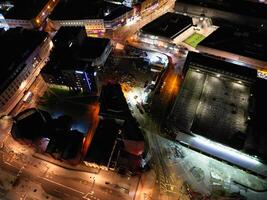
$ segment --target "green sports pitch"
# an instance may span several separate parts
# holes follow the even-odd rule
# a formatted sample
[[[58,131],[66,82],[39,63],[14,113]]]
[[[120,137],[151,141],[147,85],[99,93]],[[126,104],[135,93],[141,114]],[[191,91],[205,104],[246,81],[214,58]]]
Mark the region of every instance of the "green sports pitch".
[[[195,48],[196,48],[197,44],[200,43],[204,38],[205,40],[205,36],[202,35],[198,33],[195,33],[193,34],[185,40],[184,39],[184,43],[185,43]]]

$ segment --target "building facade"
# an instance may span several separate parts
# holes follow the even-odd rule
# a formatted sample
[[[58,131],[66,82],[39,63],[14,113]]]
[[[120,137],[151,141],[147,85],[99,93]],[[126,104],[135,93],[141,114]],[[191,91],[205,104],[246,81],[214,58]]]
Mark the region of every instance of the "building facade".
[[[12,70],[8,77],[6,77],[1,86],[0,105],[0,116],[9,114],[16,105],[24,95],[24,94],[35,80],[39,74],[41,69],[48,58],[51,49],[53,45],[51,40],[46,33],[41,32],[41,36],[36,36],[40,38],[40,42],[36,42],[36,46],[34,50],[26,57],[15,62],[13,62],[5,68],[12,68]],[[24,49],[24,54],[28,55],[27,54],[28,49]],[[29,42],[33,40],[32,38],[28,38]],[[18,45],[17,44],[13,44],[14,48]],[[8,30],[5,34],[9,34]],[[22,33],[18,31],[18,35]],[[40,34],[36,32],[37,35]],[[14,38],[17,35],[15,34]],[[18,30],[13,30],[16,31]]]

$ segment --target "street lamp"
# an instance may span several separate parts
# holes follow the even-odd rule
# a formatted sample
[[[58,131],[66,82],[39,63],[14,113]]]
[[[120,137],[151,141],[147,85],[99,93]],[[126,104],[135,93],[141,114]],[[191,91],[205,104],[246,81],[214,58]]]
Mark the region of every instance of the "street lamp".
[[[95,177],[93,177],[93,183],[91,189],[91,194],[94,194],[93,188],[94,188],[95,181]]]

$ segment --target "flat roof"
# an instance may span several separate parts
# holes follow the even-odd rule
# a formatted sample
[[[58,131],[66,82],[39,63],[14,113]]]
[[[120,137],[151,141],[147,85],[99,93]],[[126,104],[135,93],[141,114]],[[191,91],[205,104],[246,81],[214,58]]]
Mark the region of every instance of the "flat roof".
[[[84,137],[83,133],[80,132],[76,130],[70,130],[68,131],[63,132],[59,131],[54,131],[47,146],[46,151],[48,153],[59,153],[61,158],[64,159],[74,159],[81,151],[82,146]]]
[[[192,21],[191,17],[169,12],[167,12],[167,13],[163,15],[155,20],[144,26],[141,30],[143,33],[173,39],[192,25]]]
[[[267,31],[262,30],[260,31],[249,29],[243,27],[237,28],[238,27],[233,28],[227,27],[220,27],[207,37],[203,41],[199,43],[200,46],[204,46],[229,52],[239,55],[256,59],[264,61],[267,61],[267,55],[266,57],[267,47],[267,37],[266,39]]]
[[[35,18],[44,7],[48,1],[49,0],[12,0],[12,4],[15,5],[5,14],[5,18],[12,19],[22,19],[29,20]]]
[[[110,157],[112,152],[113,147],[118,136],[120,126],[113,120],[100,120],[100,121],[95,133],[90,146],[85,157],[85,160],[99,164],[107,166]],[[118,156],[115,156],[115,152],[113,156],[115,158]],[[116,145],[117,147],[120,145]]]
[[[108,20],[106,21],[112,20],[118,17],[119,17],[124,14],[128,12],[134,8],[130,8],[122,5],[116,5],[116,7],[112,7],[114,8],[110,9],[110,13],[104,17],[104,20]]]
[[[205,8],[209,8],[214,9],[225,11],[248,16],[263,18],[267,19],[267,11],[266,13],[267,8],[267,4],[261,2],[257,0],[234,0],[236,1],[228,0],[180,0],[176,2],[178,4],[183,3],[200,6]],[[204,12],[200,9],[199,10],[200,12]]]
[[[17,115],[14,117],[15,121],[15,123],[13,123],[12,131],[12,135],[19,138],[28,139],[35,139],[42,136],[46,135],[49,131],[48,124],[52,119],[49,113],[45,111],[33,108],[31,108],[21,112]]]
[[[38,31],[19,28],[13,28],[15,29],[10,29],[6,31],[4,29],[0,29],[0,41],[1,47],[0,45],[1,51],[0,58],[1,62],[0,75],[0,93],[3,92],[16,77],[24,68],[25,66],[24,62],[28,57],[44,40],[48,35],[47,33]]]
[[[104,15],[104,0],[87,0],[89,1],[83,0],[66,0],[64,1],[60,1],[52,12],[49,18],[53,20],[73,20],[92,19],[102,19]]]
[[[264,121],[267,110],[266,103],[267,99],[264,95],[263,91],[267,90],[267,81],[257,78],[256,70],[252,70],[246,67],[232,66],[232,68],[237,67],[235,71],[229,71],[232,73],[222,73],[218,76],[218,70],[214,72],[213,68],[216,64],[212,58],[207,57],[204,63],[198,58],[192,62],[188,62],[189,68],[187,72],[180,92],[172,112],[172,121],[169,122],[169,126],[175,131],[178,130],[185,133],[193,133],[231,147],[246,153],[257,156],[266,161],[267,159],[267,150],[266,146],[267,138],[265,133],[267,129],[266,123]],[[211,58],[210,67],[203,67]],[[250,77],[244,82],[243,80],[244,76]],[[218,60],[218,64],[225,61]],[[228,67],[234,64],[229,65],[225,62]],[[199,57],[205,57],[199,54]],[[226,68],[222,69],[226,72]]]
[[[93,60],[101,56],[104,51],[110,40],[105,38],[95,38],[86,36],[86,32],[84,27],[61,27],[53,39],[54,45],[55,46],[50,56],[50,59],[46,65],[42,70],[42,72],[52,72],[56,70],[84,70],[85,68],[89,69]]]
[[[193,67],[205,69],[209,71],[211,71],[215,73],[220,73],[228,75],[230,75],[233,77],[240,78],[245,80],[252,81],[256,80],[257,74],[257,70],[250,68],[245,67],[222,60],[217,59],[213,57],[194,52],[189,52],[185,63],[185,68],[188,68]]]
[[[100,98],[99,96],[100,106],[100,112],[99,110],[100,115],[109,115],[120,118],[128,118],[131,116],[129,108],[121,88],[120,84],[114,84],[108,83],[107,85],[103,85],[101,91]]]
[[[77,55],[78,58],[82,60],[94,59],[100,57],[103,53],[110,42],[110,39],[104,38],[86,37],[88,38],[85,38],[81,45],[79,49],[79,53]]]

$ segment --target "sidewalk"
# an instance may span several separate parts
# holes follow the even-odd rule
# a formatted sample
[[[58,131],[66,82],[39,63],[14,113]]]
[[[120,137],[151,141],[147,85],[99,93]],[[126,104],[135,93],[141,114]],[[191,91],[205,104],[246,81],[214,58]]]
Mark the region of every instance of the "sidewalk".
[[[32,155],[34,157],[45,161],[56,165],[69,170],[73,170],[83,172],[85,172],[97,174],[100,172],[100,169],[93,168],[85,166],[80,164],[75,166],[72,166],[58,160],[56,160],[54,159],[39,153],[36,153]]]
[[[150,170],[149,172],[143,173],[138,183],[138,186],[134,200],[152,200],[153,189],[156,183],[156,176],[153,170]]]

